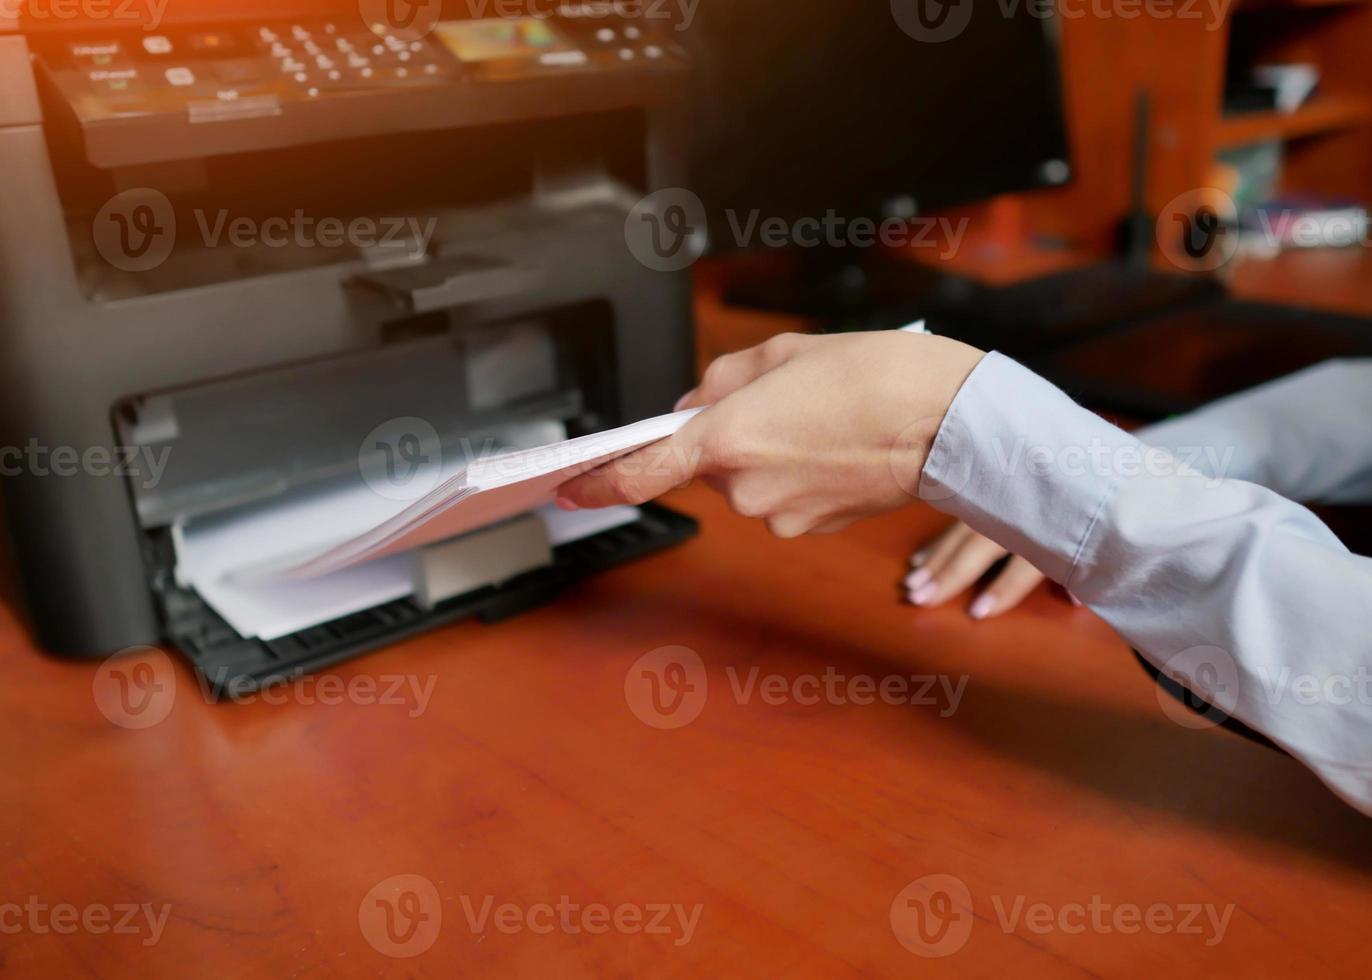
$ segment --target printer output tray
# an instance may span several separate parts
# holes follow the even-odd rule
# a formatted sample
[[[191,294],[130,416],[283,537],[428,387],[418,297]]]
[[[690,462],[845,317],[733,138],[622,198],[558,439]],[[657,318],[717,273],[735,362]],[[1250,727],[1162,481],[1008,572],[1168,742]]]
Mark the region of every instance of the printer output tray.
[[[188,656],[208,693],[217,698],[241,695],[306,674],[448,622],[474,617],[491,623],[550,601],[571,584],[599,572],[686,541],[699,531],[696,520],[656,504],[643,505],[641,519],[553,549],[554,564],[521,575],[507,582],[462,595],[425,610],[411,598],[397,600],[271,641],[243,638],[193,592],[177,587],[169,579],[156,583],[164,614],[164,630],[169,640]]]

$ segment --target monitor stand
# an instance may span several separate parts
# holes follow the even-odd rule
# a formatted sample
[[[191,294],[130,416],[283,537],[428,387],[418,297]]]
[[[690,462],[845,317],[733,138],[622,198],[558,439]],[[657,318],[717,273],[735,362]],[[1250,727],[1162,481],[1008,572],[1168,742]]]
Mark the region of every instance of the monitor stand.
[[[854,252],[850,249],[810,249],[799,253],[794,267],[783,276],[732,285],[723,292],[726,304],[778,311],[815,320],[830,331],[892,328],[924,316],[935,331],[984,348],[995,348],[1013,356],[1040,355],[1148,316],[1224,298],[1225,288],[1215,277],[1161,273],[1137,262],[1109,261],[1005,286],[992,286],[909,261]]]

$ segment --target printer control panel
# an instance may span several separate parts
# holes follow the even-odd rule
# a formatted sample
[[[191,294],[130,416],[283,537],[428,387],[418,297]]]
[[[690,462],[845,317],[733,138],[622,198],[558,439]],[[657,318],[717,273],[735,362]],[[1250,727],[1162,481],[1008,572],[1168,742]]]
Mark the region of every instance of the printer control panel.
[[[431,37],[408,41],[380,26],[370,30],[323,21],[234,26],[46,41],[42,54],[81,119],[176,111],[208,121],[217,116],[239,118],[276,113],[285,102],[315,100],[345,93],[447,83],[460,74],[461,64],[455,56]]]
[[[576,70],[619,73],[680,65],[681,51],[658,29],[603,19],[586,23],[527,17],[441,22],[422,38],[397,32],[383,24],[365,25],[343,21],[279,22],[43,39],[38,52],[83,120],[151,112],[185,111],[205,119],[269,114],[285,102],[322,100],[333,96],[450,84],[465,74],[474,81],[495,81],[544,76]]]
[[[621,16],[492,18],[439,21],[422,34],[364,22],[354,17],[170,25],[156,31],[127,30],[99,33],[96,28],[32,34],[30,51],[81,131],[87,158],[97,166],[117,166],[311,143],[326,140],[632,108],[668,101],[684,76],[686,57],[669,26]]]

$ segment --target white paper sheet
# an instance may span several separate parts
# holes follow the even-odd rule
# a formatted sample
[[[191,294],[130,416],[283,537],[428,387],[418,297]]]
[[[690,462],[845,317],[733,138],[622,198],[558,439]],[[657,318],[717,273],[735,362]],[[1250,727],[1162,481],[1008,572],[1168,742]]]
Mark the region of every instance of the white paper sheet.
[[[243,636],[271,640],[366,609],[413,595],[414,585],[410,555],[401,553],[366,562],[314,579],[260,583],[247,582],[229,573],[206,571],[206,564],[191,573],[188,583],[231,626]],[[584,511],[566,512],[547,506],[539,511],[547,526],[554,548],[640,519],[640,509],[626,506]],[[200,555],[207,544],[196,535],[187,535],[191,555]]]
[[[241,635],[270,640],[414,593],[409,550],[536,509],[545,520],[554,547],[639,519],[640,511],[629,506],[567,513],[549,505],[556,487],[574,474],[673,433],[696,413],[688,411],[577,439],[470,461],[460,459],[446,465],[435,490],[415,502],[396,500],[376,492],[357,474],[173,528],[179,584],[193,589]]]
[[[343,569],[474,530],[551,503],[557,487],[578,474],[674,434],[701,410],[697,409],[646,420],[631,425],[543,447],[479,459],[400,512],[351,539],[324,549],[303,561],[264,563],[240,570],[237,574],[251,581],[295,581],[332,574]]]

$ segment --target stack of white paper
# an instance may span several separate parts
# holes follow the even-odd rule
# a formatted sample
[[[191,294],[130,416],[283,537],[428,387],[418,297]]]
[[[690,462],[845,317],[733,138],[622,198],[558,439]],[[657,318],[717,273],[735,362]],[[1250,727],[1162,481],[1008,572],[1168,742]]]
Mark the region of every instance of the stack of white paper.
[[[535,449],[451,464],[433,492],[410,504],[375,493],[358,474],[174,529],[178,583],[195,591],[241,635],[269,640],[412,594],[415,583],[407,551],[537,509],[546,524],[554,547],[639,519],[638,508],[622,507],[566,513],[550,505],[555,489],[573,475],[676,432],[695,412],[685,412]]]
[[[262,581],[293,581],[314,578],[478,529],[551,503],[557,487],[579,474],[674,434],[701,410],[697,409],[654,418],[552,445],[475,460],[408,507],[364,533],[299,561],[246,568],[242,575]]]

